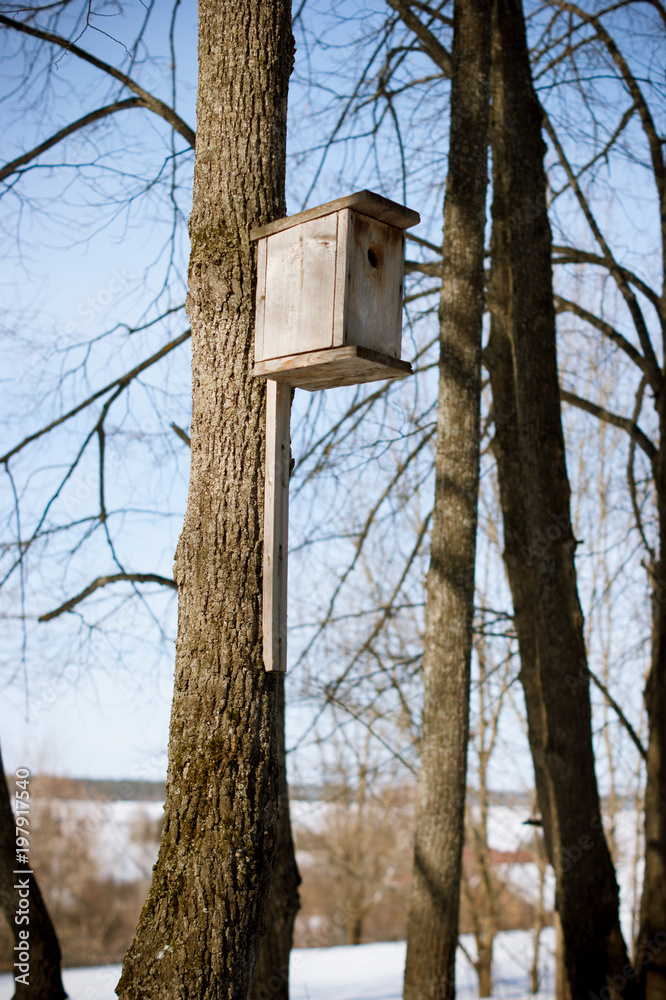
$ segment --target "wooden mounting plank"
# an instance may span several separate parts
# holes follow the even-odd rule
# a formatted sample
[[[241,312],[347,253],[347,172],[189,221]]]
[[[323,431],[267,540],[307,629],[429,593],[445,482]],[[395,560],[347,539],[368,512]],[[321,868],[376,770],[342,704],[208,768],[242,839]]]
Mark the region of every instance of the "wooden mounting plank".
[[[369,216],[401,230],[410,228],[420,223],[420,215],[416,212],[368,190],[363,190],[294,215],[279,219],[264,226],[251,229],[250,240],[257,240],[308,221],[348,208],[361,214]]]
[[[413,373],[410,363],[362,347],[348,346],[298,354],[269,360],[255,364],[252,374],[280,383],[284,383],[311,391],[388,379],[403,378]]]
[[[272,381],[267,384],[266,413],[266,455],[264,509],[263,600],[262,622],[263,628],[263,657],[266,671],[286,672],[287,626],[288,505],[290,462],[290,429],[291,385]]]

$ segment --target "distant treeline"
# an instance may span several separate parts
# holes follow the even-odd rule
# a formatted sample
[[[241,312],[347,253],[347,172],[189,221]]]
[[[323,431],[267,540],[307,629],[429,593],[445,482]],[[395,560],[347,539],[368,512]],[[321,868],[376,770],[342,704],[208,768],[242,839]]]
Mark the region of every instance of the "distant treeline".
[[[62,777],[49,775],[33,775],[33,780],[40,778],[48,780],[49,794],[52,798],[91,800],[132,801],[165,801],[165,781],[157,781],[122,779],[101,779]],[[13,788],[14,774],[7,774],[8,786]]]

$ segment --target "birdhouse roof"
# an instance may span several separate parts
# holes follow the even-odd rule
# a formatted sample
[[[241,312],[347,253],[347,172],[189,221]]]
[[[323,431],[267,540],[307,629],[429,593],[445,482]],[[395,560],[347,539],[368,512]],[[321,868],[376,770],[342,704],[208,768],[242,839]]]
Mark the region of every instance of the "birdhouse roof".
[[[420,217],[418,213],[373,192],[364,190],[281,219],[250,231],[250,239],[256,240],[343,209],[352,209],[360,214],[376,219],[395,228],[403,230],[414,226],[419,223]]]

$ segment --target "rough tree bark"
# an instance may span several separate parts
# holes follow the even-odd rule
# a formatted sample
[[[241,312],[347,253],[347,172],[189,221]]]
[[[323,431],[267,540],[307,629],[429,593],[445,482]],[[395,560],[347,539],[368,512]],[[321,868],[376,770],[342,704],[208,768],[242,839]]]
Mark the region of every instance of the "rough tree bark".
[[[645,870],[635,960],[640,983],[646,1000],[666,1000],[666,584],[666,452],[666,393],[658,402],[660,424],[660,448],[654,464],[659,523],[659,562],[655,568],[652,595],[653,616],[651,662],[645,690],[645,704],[648,716],[647,780],[645,794]]]
[[[22,870],[29,871],[29,865],[17,863],[14,816],[1,753],[0,754],[0,909],[9,923],[16,947],[25,941],[19,937],[19,931],[29,931],[29,969],[27,981],[16,982],[14,1000],[62,1000],[66,997],[61,978],[61,953],[58,939],[34,873],[16,874]],[[28,910],[29,923],[16,924],[15,915],[20,912],[21,886],[27,888]],[[15,950],[13,962],[19,961]]]
[[[648,719],[647,776],[645,795],[645,867],[635,959],[640,985],[646,1000],[666,1000],[666,392],[662,391],[656,402],[659,419],[659,449],[653,464],[656,489],[659,532],[659,556],[652,573],[652,635],[651,662],[644,695]],[[666,179],[661,193],[662,203],[663,235],[666,240]],[[661,298],[666,312],[666,294]],[[663,325],[666,344],[666,318]]]
[[[124,999],[248,1000],[263,937],[277,843],[278,809],[277,699],[276,678],[263,671],[261,644],[261,594],[264,386],[251,377],[255,264],[250,228],[284,215],[287,91],[293,51],[289,0],[199,0],[199,80],[188,309],[192,325],[193,396],[190,487],[185,521],[176,554],[174,575],[179,588],[179,615],[164,828],[151,888],[116,991]]]
[[[430,567],[427,581],[423,725],[417,796],[413,881],[408,924],[404,1000],[443,1000],[454,997],[465,800],[479,465],[480,368],[483,302],[483,262],[487,163],[491,2],[487,0],[457,0],[454,7],[454,24],[450,148],[444,214],[443,275],[440,311],[440,373],[435,471],[436,479]]]
[[[290,819],[289,798],[286,769],[284,675],[278,675],[276,679],[278,707],[278,750],[279,772],[278,782],[279,808],[277,858],[272,881],[267,920],[267,928],[257,967],[252,994],[252,1000],[289,1000],[289,962],[293,939],[294,922],[300,905],[298,887],[301,881],[296,859]]]
[[[635,981],[625,975],[630,966],[618,919],[618,886],[603,831],[594,767],[589,686],[585,678],[586,656],[574,561],[575,542],[570,521],[570,495],[560,411],[551,266],[551,234],[547,215],[541,109],[532,86],[521,0],[495,0],[493,27],[492,111],[493,205],[492,267],[489,291],[491,333],[487,356],[494,398],[497,460],[504,528],[505,559],[513,600],[538,799],[542,814],[547,853],[556,873],[556,904],[563,927],[567,973],[573,1000],[586,999],[610,984],[610,977],[622,976],[625,998],[634,995]]]

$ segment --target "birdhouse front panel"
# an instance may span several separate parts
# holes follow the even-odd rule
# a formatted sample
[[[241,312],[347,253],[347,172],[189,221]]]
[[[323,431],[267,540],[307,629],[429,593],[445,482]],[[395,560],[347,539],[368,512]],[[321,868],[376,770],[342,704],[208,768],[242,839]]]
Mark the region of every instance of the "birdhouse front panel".
[[[404,257],[404,228],[417,222],[418,214],[370,192],[362,192],[265,226],[250,235],[258,241],[255,352],[254,374],[312,390],[403,376],[412,373],[409,363],[400,361]]]
[[[265,241],[265,275],[258,278],[258,298],[264,284],[263,329],[257,329],[255,353],[255,362],[333,346],[333,322],[336,286],[337,212],[275,234]]]

